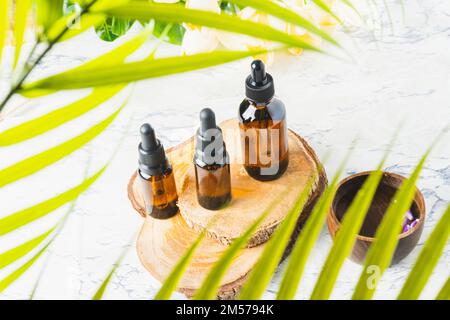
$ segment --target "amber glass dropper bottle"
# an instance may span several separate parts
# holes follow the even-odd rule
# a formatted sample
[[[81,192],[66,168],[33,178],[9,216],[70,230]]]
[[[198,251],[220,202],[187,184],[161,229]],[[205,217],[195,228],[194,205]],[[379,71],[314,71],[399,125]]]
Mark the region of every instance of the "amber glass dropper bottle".
[[[200,119],[201,123],[196,135],[196,143],[194,159],[196,182],[197,198],[200,205],[205,208],[211,210],[217,210],[225,206],[231,199],[231,182],[229,158],[223,138],[221,129],[216,125],[215,114],[211,109],[205,108],[200,113]]]
[[[149,124],[143,124],[140,129],[141,138],[142,140],[138,147],[139,157],[139,161],[138,178],[140,183],[141,191],[145,204],[146,211],[151,217],[159,219],[166,219],[175,215],[178,210],[177,203],[178,197],[172,168],[165,154],[164,147],[156,137],[154,130]]]
[[[286,110],[283,102],[275,96],[274,83],[272,76],[268,73],[266,73],[264,63],[260,60],[254,60],[251,65],[251,73],[247,78],[245,82],[246,92],[246,97],[241,104],[239,108],[239,123],[244,164],[244,167],[249,175],[257,180],[264,181],[274,180],[280,177],[287,169],[289,160],[288,145],[288,137],[286,119]]]

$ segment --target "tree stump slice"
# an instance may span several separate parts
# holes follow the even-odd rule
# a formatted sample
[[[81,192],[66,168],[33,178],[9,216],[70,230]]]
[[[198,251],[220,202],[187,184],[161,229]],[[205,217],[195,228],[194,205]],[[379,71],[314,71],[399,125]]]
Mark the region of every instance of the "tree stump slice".
[[[231,242],[246,229],[238,224],[245,222],[247,226],[254,220],[248,219],[243,220],[243,214],[250,214],[255,220],[264,210],[263,204],[256,206],[259,202],[269,205],[276,197],[286,197],[281,205],[276,208],[276,213],[269,216],[253,237],[249,246],[243,249],[233,262],[223,279],[217,298],[222,299],[234,299],[264,249],[267,240],[292,206],[297,194],[303,189],[307,181],[321,165],[314,152],[302,138],[290,130],[289,135],[290,160],[289,167],[281,179],[270,182],[258,182],[247,176],[244,169],[240,170],[240,165],[232,165],[232,189],[233,199],[227,208],[217,211],[203,209],[196,203],[195,184],[192,186],[193,170],[192,160],[194,149],[193,138],[166,151],[173,167],[179,195],[179,204],[181,213],[169,219],[159,220],[148,216],[145,212],[143,200],[136,182],[136,173],[134,173],[128,185],[128,196],[135,210],[144,217],[145,221],[137,241],[137,249],[139,257],[145,268],[158,280],[163,282],[176,264],[211,219],[207,217],[203,220],[199,219],[207,214],[203,210],[213,216],[218,215],[212,227],[208,227],[207,234],[210,236],[205,238],[195,253],[191,262],[179,284],[178,291],[191,297],[199,287],[211,268]],[[285,252],[286,256],[320,195],[326,186],[327,180],[325,172],[321,170],[307,204],[301,214],[290,244]],[[229,148],[232,134],[237,144],[241,142],[237,138],[237,121],[229,120],[221,124],[230,154],[231,160],[236,155],[231,152],[241,149],[236,147]],[[246,201],[244,197],[257,197],[261,201],[249,200],[254,206],[252,211],[238,203]],[[229,231],[223,227],[217,227],[218,223],[234,228],[238,228],[239,232]],[[252,188],[263,188],[268,194],[264,194]],[[234,206],[245,211],[233,212]],[[290,194],[286,196],[286,189],[290,188]],[[278,181],[285,181],[287,186]],[[194,212],[187,212],[188,208]],[[289,175],[295,175],[292,179]]]
[[[310,179],[317,176],[312,192],[314,192],[319,179],[317,175],[318,167],[313,156],[308,151],[303,141],[293,131],[289,131],[289,166],[283,176],[273,181],[261,182],[249,177],[243,166],[239,129],[237,120],[227,120],[221,124],[231,162],[231,172],[232,200],[224,209],[212,211],[204,208],[199,205],[197,200],[195,171],[192,164],[184,176],[182,183],[177,185],[179,190],[179,199],[178,204],[181,213],[188,225],[200,232],[206,228],[208,235],[225,245],[229,245],[232,241],[242,235],[250,226],[272,203],[277,198],[282,197],[282,201],[274,207],[249,241],[247,247],[256,246],[267,241],[278,225],[282,222],[298,195],[304,188]],[[188,159],[192,162],[192,156]]]

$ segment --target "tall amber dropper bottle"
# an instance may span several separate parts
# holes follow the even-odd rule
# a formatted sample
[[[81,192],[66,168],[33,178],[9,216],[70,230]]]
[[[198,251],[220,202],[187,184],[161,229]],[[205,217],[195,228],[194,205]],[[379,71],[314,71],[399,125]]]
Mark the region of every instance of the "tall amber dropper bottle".
[[[196,143],[194,159],[196,182],[197,198],[200,205],[205,208],[211,210],[216,210],[225,206],[231,199],[231,183],[229,157],[223,138],[221,129],[216,125],[215,114],[211,109],[205,108],[200,113],[200,119],[201,123],[196,135]]]
[[[274,82],[272,76],[265,71],[264,63],[260,60],[254,60],[251,65],[251,73],[247,78],[245,82],[246,92],[246,97],[240,105],[238,118],[241,136],[241,142],[243,154],[244,167],[249,175],[257,180],[264,181],[274,180],[278,178],[286,171],[289,162],[288,141],[288,137],[286,119],[286,110],[283,102],[275,97]]]
[[[145,204],[146,211],[151,217],[159,219],[166,219],[175,215],[178,210],[177,203],[178,197],[172,168],[165,154],[164,147],[156,137],[154,130],[149,124],[143,124],[140,129],[141,141],[138,148],[139,156],[139,161],[138,178],[140,183],[141,191]]]

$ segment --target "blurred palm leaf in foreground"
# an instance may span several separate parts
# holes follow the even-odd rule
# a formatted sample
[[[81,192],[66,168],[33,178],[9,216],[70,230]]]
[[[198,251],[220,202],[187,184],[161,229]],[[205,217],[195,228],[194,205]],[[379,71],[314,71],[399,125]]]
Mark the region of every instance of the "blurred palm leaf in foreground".
[[[235,51],[218,51],[187,56],[162,58],[153,58],[158,44],[141,60],[130,62],[126,59],[142,47],[151,34],[156,34],[162,39],[172,39],[178,43],[181,23],[190,23],[278,42],[280,47],[296,47],[317,51],[321,50],[299,38],[265,24],[243,20],[237,17],[187,8],[181,5],[159,4],[144,1],[108,0],[63,1],[59,0],[2,0],[0,4],[0,71],[10,74],[8,88],[0,98],[0,110],[4,119],[8,119],[8,112],[16,108],[13,98],[19,94],[29,99],[38,98],[42,99],[63,89],[76,89],[87,88],[91,91],[78,100],[37,117],[0,131],[0,146],[6,148],[30,141],[43,134],[53,134],[54,130],[74,121],[84,122],[91,112],[114,98],[133,81],[213,66],[261,53],[266,49]],[[30,75],[39,72],[37,68],[55,47],[88,29],[94,27],[102,39],[112,41],[125,33],[136,22],[148,25],[139,35],[126,41],[115,49],[81,65],[58,74],[30,82]],[[0,188],[4,188],[11,184],[40,172],[67,157],[87,144],[91,143],[114,122],[126,104],[122,104],[111,109],[108,115],[78,135],[0,169]],[[48,228],[45,232],[31,237],[20,243],[11,243],[5,252],[0,253],[0,268],[12,269],[0,282],[0,292],[6,289],[33,265],[52,242],[63,225],[61,222]],[[99,178],[104,171],[105,167],[68,190],[15,212],[0,212],[0,234],[8,234],[36,222],[53,211],[73,201]],[[274,15],[308,30],[337,46],[338,42],[304,18],[272,1],[262,4],[257,1],[233,1],[237,4],[253,6],[262,10],[274,10]],[[5,49],[12,40],[14,53],[12,62],[2,59]],[[95,297],[101,297],[108,281]],[[28,45],[30,35],[33,40],[31,50]]]
[[[2,0],[0,4],[0,64],[7,43],[12,40],[14,44],[13,61],[3,64],[0,70],[12,72],[8,89],[0,101],[0,112],[14,109],[12,98],[19,94],[30,99],[47,96],[62,90],[87,88],[91,91],[82,98],[39,117],[0,131],[0,147],[7,147],[22,143],[43,134],[51,134],[53,130],[72,121],[83,121],[90,112],[109,100],[133,81],[204,68],[260,54],[272,49],[298,48],[320,52],[324,51],[304,38],[266,24],[243,19],[231,13],[237,8],[252,7],[260,12],[273,15],[287,23],[306,30],[315,36],[338,48],[339,43],[310,20],[274,0],[230,0],[222,6],[228,10],[226,14],[186,8],[179,4],[174,5],[132,0],[86,0],[80,1],[42,0]],[[151,33],[174,43],[180,43],[184,32],[183,24],[198,25],[278,43],[272,48],[250,48],[240,51],[217,51],[177,57],[154,58],[154,52],[150,52],[147,58],[131,62],[126,59],[140,48]],[[115,40],[137,22],[148,26],[143,32],[109,52],[80,66],[37,80],[30,81],[30,75],[39,72],[37,68],[55,47],[94,26],[101,38],[110,41]],[[50,148],[0,169],[0,188],[32,175],[62,160],[92,141],[108,128],[120,114],[125,104],[112,108],[107,116],[81,134]],[[64,224],[65,216],[55,225],[49,226],[43,233],[12,245],[4,252],[0,253],[0,268],[13,267],[11,272],[0,280],[0,292],[6,289],[33,265],[51,244]],[[261,297],[277,266],[305,200],[305,191],[267,245],[277,258],[270,260],[270,252],[265,252],[241,293],[242,298],[257,298]],[[1,212],[0,234],[4,235],[35,222],[60,207],[73,201],[96,181],[106,169],[106,165],[70,189],[16,212]],[[324,215],[334,194],[337,175],[318,203],[309,222],[300,236],[288,264],[278,298],[292,298],[301,280],[300,272],[292,282],[292,274],[296,267],[303,268],[323,221]],[[399,297],[407,299],[418,298],[448,239],[450,227],[448,222],[450,209],[448,208],[425,245]],[[415,184],[426,156],[397,194],[379,234],[379,242],[371,250],[368,260],[384,269],[389,265],[392,251],[396,244],[398,231],[396,221],[411,201],[411,191]],[[197,298],[214,298],[227,267],[261,220],[261,216],[241,238],[237,239],[214,268],[197,294]],[[169,298],[204,235],[201,234],[164,284],[157,298]],[[348,254],[355,237],[354,230],[348,227],[335,245],[345,249],[343,254],[332,250],[331,261],[341,264]],[[364,212],[378,179],[375,174],[350,210]],[[312,298],[328,298],[333,286],[319,280]],[[333,11],[329,1],[312,1],[337,22],[343,22]],[[99,300],[103,295],[121,257],[93,297]],[[360,284],[355,291],[354,298],[371,298],[375,289],[369,290]],[[448,300],[450,289],[449,280],[436,298]],[[24,45],[28,33],[33,33],[34,44],[31,51]],[[15,21],[12,37],[9,22],[11,18]],[[350,1],[343,1],[348,7],[355,8]],[[390,253],[382,256],[383,249]],[[361,275],[362,284],[366,275]]]
[[[311,299],[328,299],[332,291],[342,263],[350,253],[363,220],[373,198],[382,175],[381,169],[385,161],[385,156],[357,194],[344,216],[349,218],[344,220],[340,230],[313,291]],[[378,266],[382,273],[390,264],[399,236],[401,223],[396,223],[404,218],[405,213],[411,205],[415,191],[415,184],[430,150],[424,154],[410,178],[405,180],[392,199],[385,216],[376,234],[376,240],[369,250],[365,266]],[[325,214],[336,191],[336,184],[345,164],[345,160],[334,178],[317,203],[300,234],[288,259],[287,267],[277,295],[277,299],[292,299],[297,291],[301,278],[304,265],[322,227]],[[270,239],[263,253],[242,289],[239,298],[244,299],[258,299],[264,294],[267,283],[272,277],[282,253],[286,248],[293,226],[305,200],[304,196],[309,193],[306,187],[289,214]],[[397,299],[414,299],[418,298],[438,261],[450,236],[450,206],[449,204],[419,255]],[[260,223],[265,214],[240,237],[235,240],[206,277],[203,284],[194,297],[200,299],[215,299],[218,292],[220,282],[234,256],[238,253],[238,248],[243,248],[254,231],[256,225]],[[366,284],[367,273],[363,271],[352,299],[370,299],[375,292],[380,279],[378,279],[374,287],[369,288]],[[171,287],[175,288],[174,282],[182,279],[175,268],[173,273],[166,279],[166,283],[171,283]],[[449,299],[449,282],[446,282],[436,299]],[[192,251],[199,247],[197,242],[182,259],[184,266],[193,255]],[[156,298],[171,298],[163,284],[164,295],[157,293]],[[198,241],[204,237],[200,235]],[[354,223],[356,218],[359,223]]]

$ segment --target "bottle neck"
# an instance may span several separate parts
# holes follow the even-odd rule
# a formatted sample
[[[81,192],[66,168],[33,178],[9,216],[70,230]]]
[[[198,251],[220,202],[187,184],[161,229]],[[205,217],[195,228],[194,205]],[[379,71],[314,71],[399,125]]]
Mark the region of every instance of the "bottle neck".
[[[146,164],[139,161],[139,165],[138,169],[142,177],[147,179],[151,177],[158,176],[162,176],[166,174],[167,170],[171,170],[171,167],[167,159],[167,157],[165,160],[160,166],[156,167],[155,166],[151,167],[147,166]]]
[[[251,99],[252,98],[246,97],[246,98],[250,103],[251,104],[258,108],[262,108],[267,107],[267,105],[271,103],[274,100],[275,96],[273,96],[268,99],[264,101]]]

